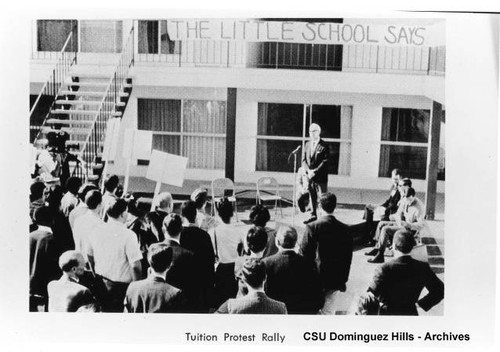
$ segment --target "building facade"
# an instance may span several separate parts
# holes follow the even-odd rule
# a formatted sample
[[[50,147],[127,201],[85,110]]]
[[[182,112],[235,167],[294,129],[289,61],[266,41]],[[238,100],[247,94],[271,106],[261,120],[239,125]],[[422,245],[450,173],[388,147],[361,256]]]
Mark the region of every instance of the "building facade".
[[[217,21],[141,20],[38,20],[33,23],[30,93],[35,98],[51,70],[69,32],[76,27],[74,49],[79,54],[74,70],[81,72],[98,72],[111,75],[125,43],[132,35],[134,60],[130,73],[133,89],[121,120],[118,146],[122,144],[126,128],[153,131],[153,148],[188,157],[188,168],[184,178],[209,183],[213,178],[228,176],[237,182],[252,183],[262,176],[273,176],[282,184],[293,185],[293,150],[307,142],[309,124],[316,121],[322,128],[322,136],[330,148],[329,185],[337,188],[387,189],[391,170],[398,167],[413,180],[416,191],[425,191],[427,174],[431,156],[432,119],[436,104],[444,110],[445,43],[443,22],[435,19],[289,19],[235,20]],[[444,113],[440,113],[439,154],[437,165],[437,193],[444,193],[445,157],[444,139],[445,121]],[[148,160],[133,160],[130,176],[146,176]],[[108,170],[122,176],[125,171],[125,160],[117,157]],[[252,33],[251,25],[256,23],[256,32]]]

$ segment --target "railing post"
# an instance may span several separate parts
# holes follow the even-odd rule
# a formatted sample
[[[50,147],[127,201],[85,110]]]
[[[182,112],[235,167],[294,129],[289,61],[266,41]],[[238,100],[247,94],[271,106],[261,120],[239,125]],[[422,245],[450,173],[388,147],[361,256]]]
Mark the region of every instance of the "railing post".
[[[427,75],[431,74],[430,73],[430,69],[431,57],[431,47],[429,47],[428,52],[428,56],[427,71]]]
[[[114,76],[114,106],[116,106],[117,100],[117,82],[116,77],[117,79],[116,73],[115,71]]]
[[[230,42],[228,39],[227,44],[227,65],[228,69],[230,67],[229,63],[230,55]]]
[[[377,45],[376,60],[376,71],[374,72],[378,73],[379,67],[379,45]]]

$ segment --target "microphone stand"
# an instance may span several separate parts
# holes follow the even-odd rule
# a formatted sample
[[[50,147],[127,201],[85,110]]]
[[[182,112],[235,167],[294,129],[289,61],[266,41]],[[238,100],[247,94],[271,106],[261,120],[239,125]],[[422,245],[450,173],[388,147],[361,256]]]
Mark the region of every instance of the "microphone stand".
[[[293,178],[293,196],[292,203],[293,207],[292,220],[292,227],[296,226],[295,225],[294,223],[295,219],[296,207],[296,183],[297,159],[297,155],[299,148],[300,150],[300,145],[298,148],[291,152],[288,159],[290,159],[290,157],[293,153],[294,159]]]

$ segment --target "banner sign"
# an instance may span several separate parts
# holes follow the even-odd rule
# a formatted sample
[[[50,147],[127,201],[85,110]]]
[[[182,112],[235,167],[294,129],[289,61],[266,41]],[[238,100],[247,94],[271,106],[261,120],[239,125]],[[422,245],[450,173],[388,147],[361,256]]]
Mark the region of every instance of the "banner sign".
[[[187,165],[188,158],[183,157],[156,150],[152,150],[149,166],[147,171],[146,178],[158,182],[180,187],[183,185],[184,176]]]
[[[434,25],[428,26],[417,26],[344,23],[319,23],[286,21],[280,22],[243,19],[226,19],[222,20],[212,19],[173,19],[167,21],[168,34],[171,40],[215,40],[261,42],[286,42],[316,44],[357,44],[391,46],[429,46],[444,45],[446,43],[436,44],[432,34]]]

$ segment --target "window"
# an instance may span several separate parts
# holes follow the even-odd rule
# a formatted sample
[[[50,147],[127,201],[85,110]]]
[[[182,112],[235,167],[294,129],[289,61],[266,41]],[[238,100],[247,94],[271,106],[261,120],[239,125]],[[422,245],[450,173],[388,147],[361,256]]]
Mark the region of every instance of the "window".
[[[68,51],[77,51],[78,46],[77,39],[77,20],[37,20],[37,51],[42,51],[57,52],[61,51],[69,35],[73,31],[72,40]]]
[[[81,52],[98,53],[120,53],[122,50],[122,45],[123,37],[122,28],[123,26],[122,21],[100,20],[82,20],[80,23]]]
[[[348,106],[290,104],[265,103],[259,103],[258,110],[257,158],[256,171],[293,172],[293,159],[289,154],[299,145],[304,145],[308,138],[308,127],[311,122],[318,123],[322,128],[321,138],[329,145],[329,154],[328,173],[336,175],[350,175],[350,148],[352,107]],[[302,160],[299,152],[298,166]]]
[[[391,170],[395,168],[401,169],[404,175],[411,178],[420,179],[425,179],[426,175],[427,159],[427,153],[429,134],[430,110],[391,108],[383,108],[381,139],[381,148],[379,170],[379,177],[390,177]]]
[[[138,130],[153,130],[153,149],[159,150],[188,157],[188,168],[201,169],[224,169],[225,165],[226,119],[226,103],[221,101],[185,100],[148,99],[138,99]],[[148,161],[139,161],[139,165],[147,165]]]
[[[167,30],[167,20],[163,20],[159,21],[138,21],[138,54],[180,54],[180,42],[171,40]]]

